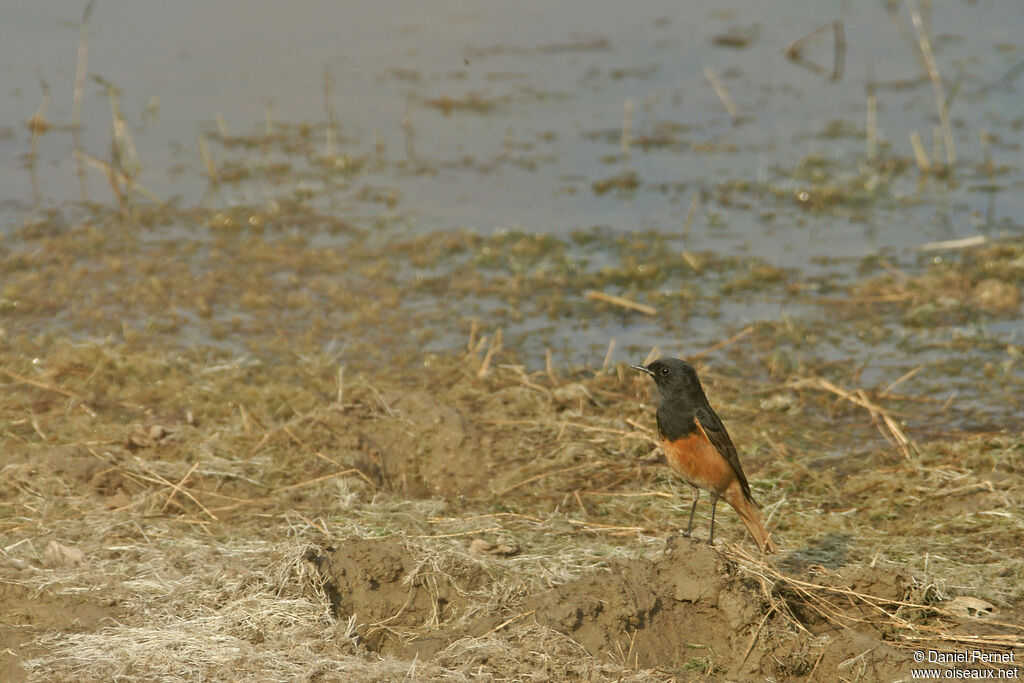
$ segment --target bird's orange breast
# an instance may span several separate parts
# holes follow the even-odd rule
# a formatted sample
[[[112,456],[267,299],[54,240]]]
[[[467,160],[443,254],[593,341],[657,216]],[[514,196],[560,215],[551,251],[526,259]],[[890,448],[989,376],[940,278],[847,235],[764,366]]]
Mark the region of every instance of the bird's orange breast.
[[[674,441],[663,440],[662,445],[669,465],[675,473],[692,485],[722,493],[727,490],[737,477],[728,462],[710,442],[700,429]]]

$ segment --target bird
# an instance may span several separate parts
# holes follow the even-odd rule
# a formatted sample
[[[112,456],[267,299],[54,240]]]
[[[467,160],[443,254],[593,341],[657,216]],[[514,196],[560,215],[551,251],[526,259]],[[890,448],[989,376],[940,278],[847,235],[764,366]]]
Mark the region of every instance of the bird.
[[[734,508],[763,553],[777,553],[777,548],[763,523],[738,457],[737,451],[723,423],[709,404],[696,372],[691,363],[675,358],[663,358],[644,365],[630,365],[633,369],[651,375],[661,395],[657,413],[657,425],[667,463],[676,474],[694,488],[695,495],[685,536],[689,537],[692,530],[694,514],[701,489],[709,490],[712,502],[711,528],[708,543],[713,543],[716,504],[721,497]]]

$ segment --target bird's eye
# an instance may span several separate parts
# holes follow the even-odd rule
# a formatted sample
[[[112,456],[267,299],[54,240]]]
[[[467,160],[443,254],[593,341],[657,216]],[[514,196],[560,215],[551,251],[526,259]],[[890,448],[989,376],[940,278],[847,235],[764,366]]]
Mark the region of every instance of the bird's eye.
[[[667,376],[669,373],[669,368],[665,367],[662,367],[660,371],[660,375]]]

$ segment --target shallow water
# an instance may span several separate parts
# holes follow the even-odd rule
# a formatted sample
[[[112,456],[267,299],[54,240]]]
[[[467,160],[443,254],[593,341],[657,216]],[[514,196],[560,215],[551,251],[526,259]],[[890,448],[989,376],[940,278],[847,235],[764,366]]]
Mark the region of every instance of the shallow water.
[[[162,197],[181,195],[185,202],[197,201],[206,187],[195,138],[221,116],[232,133],[253,131],[265,120],[324,122],[324,70],[331,75],[331,102],[346,152],[370,154],[377,135],[389,164],[360,178],[396,189],[403,229],[506,228],[562,233],[595,225],[677,231],[685,220],[692,191],[749,184],[736,198],[752,204],[737,213],[718,206],[725,228],[715,231],[698,219],[691,232],[692,248],[751,249],[784,266],[816,254],[853,255],[975,232],[1021,218],[1019,134],[1022,115],[1017,81],[1022,54],[1020,9],[1001,3],[926,3],[934,47],[949,93],[960,170],[957,187],[917,185],[913,173],[882,196],[915,198],[915,205],[886,216],[887,202],[853,224],[844,216],[805,217],[805,226],[783,219],[764,226],[757,210],[777,210],[757,187],[768,184],[800,192],[799,169],[808,155],[836,163],[834,177],[856,176],[865,152],[865,91],[868,81],[877,89],[879,141],[909,158],[909,131],[918,130],[929,152],[936,118],[933,91],[901,30],[910,31],[904,8],[895,23],[881,4],[786,2],[769,14],[740,4],[705,3],[682,14],[675,3],[649,3],[627,9],[619,3],[491,3],[467,8],[464,3],[310,3],[285,11],[273,3],[180,3],[170,10],[117,1],[97,4],[90,26],[88,69],[123,91],[120,99],[145,167],[138,180]],[[66,3],[34,3],[10,9],[0,31],[1,120],[9,131],[0,178],[9,198],[26,199],[32,192],[16,155],[24,152],[25,133],[18,125],[40,104],[40,80],[48,83],[53,98],[46,118],[63,125],[70,121],[79,14]],[[836,18],[843,21],[846,47],[842,79],[836,82],[784,58],[785,45]],[[45,201],[75,200],[79,194],[68,135],[56,132],[41,139],[41,188]],[[111,111],[105,89],[90,79],[85,88],[83,142],[87,152],[106,159]],[[999,177],[994,193],[976,191],[983,180],[968,166],[982,162],[981,130],[1001,140],[992,144],[993,164],[1014,170]],[[625,168],[636,171],[641,184],[635,193],[594,196],[589,186]],[[740,123],[733,122],[702,72],[714,68],[739,107]],[[448,115],[428,102],[471,94],[491,108],[483,112],[453,108]],[[831,34],[809,43],[806,57],[832,70]],[[712,41],[736,26],[755,34],[746,48],[722,47]],[[633,103],[630,159],[619,159],[625,101]],[[398,167],[409,151],[403,120],[412,128],[410,149],[427,172]],[[108,199],[100,177],[93,176],[91,197]]]
[[[443,286],[412,288],[403,303],[426,315],[434,330],[424,350],[446,350],[464,345],[468,318],[505,328],[507,341],[534,368],[551,347],[558,362],[599,365],[610,338],[618,339],[617,359],[659,345],[666,353],[690,354],[759,321],[804,320],[808,326],[832,315],[819,301],[857,281],[862,258],[880,255],[913,275],[929,264],[913,248],[925,242],[973,236],[1019,239],[1024,231],[1024,181],[1020,143],[1024,14],[1010,2],[923,3],[924,17],[949,102],[957,160],[947,179],[921,175],[914,165],[909,134],[917,130],[928,154],[942,161],[935,99],[904,4],[811,2],[794,0],[763,9],[745,4],[650,2],[628,7],[618,2],[364,3],[176,3],[172,9],[119,1],[97,3],[89,29],[88,72],[115,86],[142,165],[136,180],[157,197],[187,206],[263,208],[287,201],[340,218],[380,255],[407,247],[413,237],[453,232],[550,236],[584,274],[618,267],[621,276],[603,280],[608,292],[642,300],[664,295],[659,318],[594,306],[583,297],[584,285],[565,290],[572,306],[556,311],[509,303],[506,289],[447,295]],[[105,175],[88,166],[80,184],[70,125],[80,7],[50,1],[8,8],[0,32],[0,228],[12,250],[39,248],[15,229],[46,209],[80,217],[77,201],[114,203]],[[866,383],[889,382],[924,359],[908,352],[906,339],[923,335],[896,324],[887,337],[864,340],[850,332],[822,336],[799,352],[827,362],[860,359]],[[735,260],[732,266],[687,275],[684,267],[645,285],[644,262],[632,263],[617,236],[661,234],[671,262],[684,251]],[[81,148],[92,156],[109,161],[111,108],[107,87],[89,78],[84,91]],[[818,69],[787,60],[786,46],[835,19],[843,23],[845,48],[841,78],[833,81],[833,33],[809,41],[802,55]],[[140,229],[140,242],[157,251],[164,239],[196,241],[195,259],[208,253],[212,234],[201,226],[176,224]],[[35,189],[25,163],[31,135],[20,123],[38,109],[43,81],[52,99],[44,116],[55,126],[38,140]],[[203,133],[217,162],[231,161],[244,178],[212,190],[197,147]],[[297,222],[283,229],[324,248],[347,247],[354,236]],[[491,277],[537,277],[551,262],[513,258],[491,270],[485,258],[478,269]],[[878,161],[866,158],[866,98],[869,86],[877,96]],[[326,153],[328,120],[337,127],[336,155],[352,165],[331,175],[312,161]],[[782,281],[728,289],[745,268],[783,268]],[[184,311],[189,322],[176,328],[183,343],[208,339],[202,319]],[[994,321],[981,332],[1019,344],[1017,319]],[[736,104],[737,116],[731,116],[705,74],[711,68]],[[422,272],[442,280],[457,264],[437,257]],[[721,45],[715,36],[738,33],[750,39],[744,47]],[[398,258],[399,276],[415,283],[414,264]],[[366,342],[387,344],[385,330],[365,328]],[[964,331],[948,327],[929,333],[947,340]],[[701,200],[686,228],[694,196]]]

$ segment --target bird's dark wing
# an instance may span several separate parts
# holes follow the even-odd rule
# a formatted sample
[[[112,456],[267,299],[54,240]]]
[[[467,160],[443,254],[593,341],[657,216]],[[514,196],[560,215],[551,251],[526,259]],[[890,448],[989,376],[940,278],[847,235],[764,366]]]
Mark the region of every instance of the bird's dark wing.
[[[699,430],[705,434],[709,441],[727,461],[735,473],[745,497],[748,501],[752,501],[752,496],[748,483],[741,466],[736,448],[730,438],[724,425],[715,412],[709,407],[699,407],[694,412],[694,418]]]

